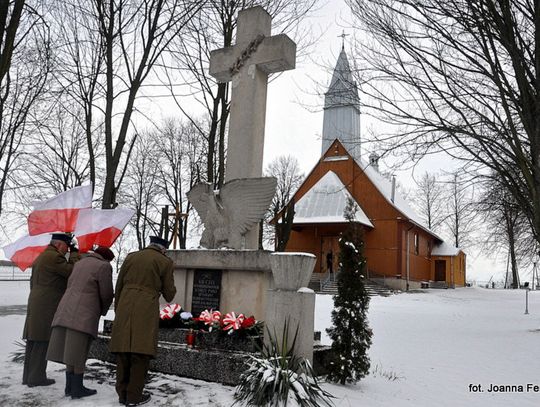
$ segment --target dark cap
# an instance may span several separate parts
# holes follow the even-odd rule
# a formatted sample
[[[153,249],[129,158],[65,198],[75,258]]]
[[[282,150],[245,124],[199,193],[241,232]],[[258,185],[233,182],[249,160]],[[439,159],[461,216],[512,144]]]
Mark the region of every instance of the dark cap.
[[[106,260],[110,262],[111,261],[115,258],[115,256],[113,252],[108,248],[103,246],[99,246],[93,251],[96,253],[100,255]]]
[[[53,233],[51,239],[52,240],[57,240],[62,241],[69,245],[72,241],[72,236],[65,233]]]
[[[160,237],[154,236],[150,236],[150,243],[153,244],[157,244],[167,248],[169,247],[169,242],[166,240]]]

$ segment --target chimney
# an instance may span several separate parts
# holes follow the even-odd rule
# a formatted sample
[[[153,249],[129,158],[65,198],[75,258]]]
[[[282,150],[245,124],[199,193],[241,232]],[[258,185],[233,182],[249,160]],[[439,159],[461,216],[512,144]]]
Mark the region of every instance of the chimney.
[[[396,178],[394,174],[392,177],[391,198],[391,202],[394,203],[395,201],[396,182]]]
[[[378,173],[379,171],[379,155],[375,153],[371,153],[369,157],[369,162],[370,166],[374,168]]]

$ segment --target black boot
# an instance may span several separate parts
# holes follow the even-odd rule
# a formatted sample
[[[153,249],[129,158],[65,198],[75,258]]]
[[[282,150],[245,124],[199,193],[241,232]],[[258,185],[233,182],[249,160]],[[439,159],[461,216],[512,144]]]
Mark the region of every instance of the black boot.
[[[77,374],[73,373],[72,377],[71,386],[71,398],[74,399],[82,398],[96,394],[97,392],[96,390],[87,388],[83,385],[83,374]]]
[[[65,392],[65,396],[70,396],[71,394],[72,382],[72,378],[74,373],[66,370],[66,379]]]

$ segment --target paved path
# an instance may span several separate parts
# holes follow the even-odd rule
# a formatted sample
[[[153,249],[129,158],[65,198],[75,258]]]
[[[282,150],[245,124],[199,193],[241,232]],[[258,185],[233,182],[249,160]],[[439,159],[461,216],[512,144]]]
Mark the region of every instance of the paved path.
[[[0,306],[0,317],[2,316],[15,315],[25,315],[27,310],[27,306],[25,305],[9,305],[7,306]]]

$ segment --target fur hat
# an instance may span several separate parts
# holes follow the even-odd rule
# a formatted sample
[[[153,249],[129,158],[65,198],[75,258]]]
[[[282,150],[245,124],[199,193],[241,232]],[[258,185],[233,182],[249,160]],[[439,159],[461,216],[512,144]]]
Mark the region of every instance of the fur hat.
[[[53,233],[51,239],[52,240],[57,240],[62,241],[69,245],[72,241],[72,236],[68,234],[64,233]]]
[[[166,248],[166,250],[169,246],[169,242],[167,240],[160,237],[154,236],[150,236],[150,244],[157,244],[162,246]]]
[[[99,246],[93,251],[96,253],[100,255],[106,260],[110,262],[111,261],[115,258],[115,256],[113,252],[108,248],[103,246]]]

